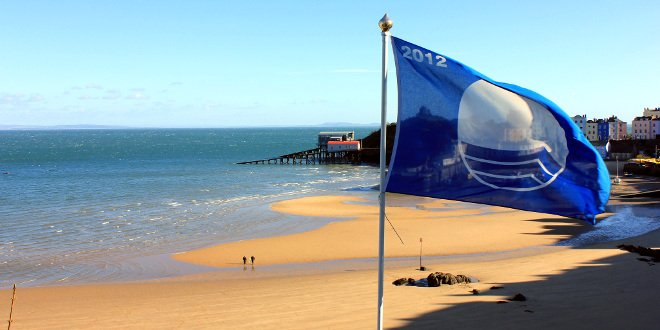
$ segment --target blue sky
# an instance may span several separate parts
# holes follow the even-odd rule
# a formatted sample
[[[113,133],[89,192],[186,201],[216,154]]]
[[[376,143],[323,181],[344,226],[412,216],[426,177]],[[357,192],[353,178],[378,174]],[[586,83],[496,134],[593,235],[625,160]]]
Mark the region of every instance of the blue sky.
[[[212,127],[282,125],[312,125],[327,122],[375,123],[380,120],[380,33],[377,22],[386,11],[394,21],[393,35],[454,58],[499,81],[516,84],[534,90],[559,104],[567,113],[601,117],[614,114],[629,122],[646,107],[660,107],[660,1],[404,1],[71,1],[5,1],[0,1],[0,125],[66,125],[87,124],[144,127]],[[390,79],[388,120],[396,121],[396,79]],[[394,73],[393,60],[389,72]]]

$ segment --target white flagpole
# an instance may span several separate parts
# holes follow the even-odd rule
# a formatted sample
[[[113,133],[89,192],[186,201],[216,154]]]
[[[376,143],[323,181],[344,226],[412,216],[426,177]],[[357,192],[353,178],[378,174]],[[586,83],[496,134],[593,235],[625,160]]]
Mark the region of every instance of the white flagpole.
[[[387,67],[388,57],[388,44],[390,39],[390,35],[389,31],[393,24],[386,13],[379,22],[379,26],[382,31],[382,82],[381,105],[381,119],[380,142],[380,183],[379,204],[380,208],[379,221],[379,252],[378,285],[378,318],[377,325],[379,330],[383,329],[383,300],[384,264],[384,237],[385,215],[385,179],[386,157],[386,133],[387,125],[386,121],[387,99],[387,75],[388,71]]]

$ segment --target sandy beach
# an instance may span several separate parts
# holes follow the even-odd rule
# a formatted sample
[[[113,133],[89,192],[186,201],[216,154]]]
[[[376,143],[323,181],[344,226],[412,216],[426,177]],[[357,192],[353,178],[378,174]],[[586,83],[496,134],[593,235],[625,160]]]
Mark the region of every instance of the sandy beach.
[[[639,255],[616,248],[622,243],[660,248],[660,230],[636,237],[578,248],[551,245],[559,241],[577,236],[591,229],[588,223],[561,217],[489,206],[469,205],[451,201],[391,195],[387,213],[397,233],[387,224],[386,233],[385,328],[512,329],[600,328],[605,329],[648,329],[656,327],[660,319],[657,307],[660,303],[660,266],[651,261],[638,260]],[[141,282],[30,288],[19,288],[13,315],[12,329],[61,329],[120,328],[124,329],[199,328],[228,329],[361,329],[375,327],[377,274],[376,269],[378,208],[373,202],[350,196],[319,196],[287,200],[270,205],[274,211],[306,217],[321,217],[338,219],[318,229],[297,234],[235,242],[174,255],[175,260],[200,265],[216,267],[217,271],[180,277]],[[647,189],[659,189],[657,184],[638,178],[625,178],[621,186],[614,186],[610,212],[598,217],[603,219],[626,207],[653,214],[658,210],[658,201],[650,198],[623,198],[619,196]],[[397,278],[421,279],[436,271],[470,275],[480,282],[433,288],[390,285]],[[0,293],[0,313],[9,314],[11,292],[3,289]],[[423,238],[424,271],[419,270],[419,237]],[[242,255],[257,257],[254,265],[242,265]],[[524,294],[526,301],[506,300],[518,293]]]

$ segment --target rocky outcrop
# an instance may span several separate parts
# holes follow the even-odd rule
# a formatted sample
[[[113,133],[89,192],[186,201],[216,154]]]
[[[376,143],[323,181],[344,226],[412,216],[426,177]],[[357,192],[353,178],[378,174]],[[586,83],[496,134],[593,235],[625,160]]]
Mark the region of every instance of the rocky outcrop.
[[[653,258],[653,261],[658,262],[660,262],[660,250],[639,246],[624,244],[622,244],[617,246],[619,249],[624,250],[630,252],[639,254],[639,255]]]
[[[465,275],[454,275],[450,273],[435,272],[428,275],[428,277],[417,280],[410,278],[400,278],[392,282],[393,285],[400,286],[407,286],[430,287],[438,287],[442,285],[452,285],[464,283],[468,283],[479,282],[477,280]]]
[[[379,153],[380,143],[380,128],[361,140],[361,145],[360,158],[363,163],[375,166],[379,165],[380,157]],[[392,123],[387,125],[386,136],[386,163],[389,164],[395,140],[396,130],[396,123]]]
[[[393,285],[399,286],[406,285],[411,286],[415,286],[417,281],[412,278],[401,278],[392,282]]]
[[[463,275],[454,275],[450,273],[435,272],[428,275],[427,279],[429,287],[438,287],[442,285],[453,285],[463,283],[472,283],[470,277]]]

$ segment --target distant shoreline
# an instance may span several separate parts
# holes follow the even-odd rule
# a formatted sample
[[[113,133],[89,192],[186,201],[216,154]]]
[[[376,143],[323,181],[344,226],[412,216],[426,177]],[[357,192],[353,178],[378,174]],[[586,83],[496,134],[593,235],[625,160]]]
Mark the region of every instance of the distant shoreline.
[[[323,123],[325,124],[307,125],[275,125],[253,126],[225,126],[203,127],[188,127],[144,126],[131,126],[109,125],[47,125],[43,126],[37,125],[0,125],[0,131],[28,131],[33,130],[38,131],[42,130],[46,131],[59,130],[95,130],[118,129],[253,129],[276,128],[348,128],[352,127],[367,128],[378,128],[379,124],[373,123],[369,124],[351,123]]]

